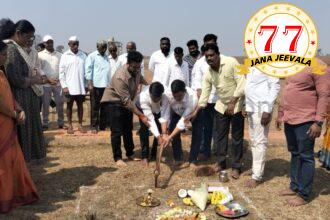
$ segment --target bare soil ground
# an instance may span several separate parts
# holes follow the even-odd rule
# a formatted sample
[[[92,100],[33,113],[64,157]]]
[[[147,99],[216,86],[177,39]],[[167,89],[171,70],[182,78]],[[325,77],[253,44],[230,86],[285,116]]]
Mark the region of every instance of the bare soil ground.
[[[112,158],[112,152],[109,142],[110,131],[101,132],[97,135],[76,133],[72,136],[67,135],[64,130],[51,130],[44,133],[48,143],[48,156],[47,163],[43,165],[30,165],[30,170],[39,192],[41,198],[38,203],[16,209],[8,215],[1,215],[0,219],[84,219],[88,216],[94,215],[98,219],[155,219],[156,215],[170,208],[164,203],[168,199],[173,199],[177,205],[184,206],[177,196],[177,191],[181,188],[191,189],[198,186],[203,182],[218,182],[218,176],[204,177],[197,177],[188,168],[180,170],[171,165],[172,153],[170,147],[165,153],[166,160],[161,165],[162,169],[160,181],[161,189],[155,189],[155,195],[161,199],[161,206],[151,209],[145,209],[135,205],[134,199],[139,196],[144,195],[149,188],[153,188],[154,181],[153,174],[155,163],[151,162],[148,168],[144,168],[140,162],[128,162],[128,167],[119,169],[115,165]],[[270,144],[267,155],[265,182],[256,189],[245,189],[242,183],[250,177],[244,175],[237,181],[232,180],[222,185],[226,185],[234,195],[234,199],[246,205],[250,212],[246,219],[329,219],[330,213],[330,174],[317,165],[312,198],[310,203],[302,207],[291,208],[286,205],[286,200],[277,195],[278,191],[288,186],[289,180],[288,176],[289,170],[289,155],[286,149],[282,132],[272,130],[270,136]],[[244,171],[251,167],[251,151],[247,150],[244,156]],[[186,157],[190,147],[190,134],[184,134],[183,139],[184,151]],[[214,206],[209,206],[205,212],[209,219],[222,219],[214,213]],[[136,144],[136,155],[140,155],[139,139],[134,130],[134,140]],[[214,157],[210,163],[215,162]],[[57,125],[53,124],[53,129]],[[246,140],[248,136],[246,131]]]
[[[128,162],[128,167],[119,169],[114,164],[109,138],[110,131],[101,132],[97,135],[76,133],[70,137],[64,130],[57,130],[54,122],[51,129],[45,133],[48,145],[48,151],[47,162],[42,165],[29,165],[31,174],[40,194],[40,201],[32,205],[17,208],[7,215],[0,215],[0,219],[93,219],[109,219],[138,220],[155,219],[156,215],[170,208],[164,203],[168,199],[173,199],[177,205],[184,206],[177,196],[177,191],[181,188],[190,189],[198,186],[203,182],[218,182],[218,176],[204,177],[197,177],[188,169],[176,169],[171,163],[172,153],[170,147],[164,154],[166,159],[161,166],[162,170],[160,181],[161,189],[155,189],[154,195],[161,199],[162,204],[155,208],[142,208],[135,205],[135,198],[145,194],[149,188],[154,189],[154,183],[153,172],[156,164],[152,161],[147,169],[138,162]],[[249,177],[244,175],[237,181],[231,180],[223,185],[228,186],[233,195],[235,200],[240,202],[248,208],[250,213],[245,219],[330,219],[330,173],[319,167],[317,162],[312,198],[309,204],[296,208],[289,208],[285,199],[277,195],[278,191],[287,187],[289,182],[289,162],[290,156],[287,151],[283,132],[271,129],[270,136],[270,144],[267,154],[265,177],[265,182],[255,189],[247,189],[242,185]],[[251,168],[251,153],[248,146],[248,132],[245,136],[247,149],[244,155],[244,171]],[[190,136],[187,132],[183,137],[183,147],[186,158],[190,148]],[[205,212],[209,219],[222,219],[215,214],[213,206],[209,206]],[[136,155],[140,156],[139,138],[133,130],[136,147]],[[88,106],[86,102],[85,120],[84,124],[88,127],[89,123]],[[52,121],[55,121],[55,115],[53,111],[50,116]],[[317,141],[316,150],[318,150],[322,139]],[[214,157],[209,163],[216,161]],[[135,123],[135,128],[139,127]]]

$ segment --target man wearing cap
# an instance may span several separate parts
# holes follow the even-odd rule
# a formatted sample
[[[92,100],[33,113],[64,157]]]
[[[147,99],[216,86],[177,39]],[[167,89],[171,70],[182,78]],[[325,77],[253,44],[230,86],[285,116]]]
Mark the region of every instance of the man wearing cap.
[[[85,77],[87,81],[88,85],[88,90],[90,91],[91,107],[91,125],[92,133],[95,134],[100,130],[105,130],[107,125],[106,124],[106,114],[105,110],[104,105],[100,103],[102,97],[105,89],[110,81],[110,64],[107,56],[105,53],[107,49],[107,42],[102,40],[97,43],[97,50],[90,54],[88,56],[85,63]]]
[[[62,54],[54,50],[54,43],[53,39],[50,35],[46,35],[43,39],[43,43],[46,49],[38,53],[39,59],[40,59],[41,69],[47,78],[47,84],[44,84],[43,89],[44,91],[42,103],[43,101],[42,117],[43,115],[43,129],[46,130],[48,129],[49,115],[49,105],[53,94],[55,100],[56,106],[56,110],[58,117],[57,123],[59,128],[63,128],[64,124],[63,101],[61,95],[61,87],[59,81],[59,64]]]
[[[78,130],[83,133],[86,133],[82,126],[83,114],[83,103],[85,99],[86,92],[85,87],[85,62],[86,56],[83,52],[79,50],[79,39],[75,36],[69,37],[69,49],[62,56],[60,61],[59,70],[59,77],[63,93],[67,99],[67,112],[68,124],[69,122],[67,133],[72,135],[74,132],[72,124],[72,110],[74,101],[76,102],[78,111],[78,117],[79,123]]]

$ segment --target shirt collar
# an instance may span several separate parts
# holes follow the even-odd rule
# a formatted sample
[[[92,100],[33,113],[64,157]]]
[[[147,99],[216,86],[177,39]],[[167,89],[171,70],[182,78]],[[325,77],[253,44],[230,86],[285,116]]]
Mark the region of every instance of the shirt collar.
[[[129,73],[128,68],[127,70],[128,65],[124,65],[124,68],[123,66],[125,73],[125,74],[128,79],[133,78],[133,76]]]
[[[75,54],[69,49],[67,53],[71,55],[74,55],[79,56],[81,52],[79,49],[78,52]]]
[[[215,72],[221,73],[222,71],[222,69],[225,65],[226,64],[224,60],[224,56],[220,54],[220,64],[219,71],[216,71],[211,68],[211,66],[209,66],[209,70]]]
[[[52,52],[51,52],[46,49],[44,49],[43,52],[48,54],[52,54],[56,53],[56,50],[55,50]]]
[[[104,58],[108,57],[107,56],[106,53],[102,56],[98,50],[96,50],[96,55],[98,55]]]
[[[180,102],[185,103],[186,103],[188,99],[189,95],[187,89],[184,97],[182,101]]]
[[[109,59],[118,60],[118,56],[117,55],[116,59],[113,58],[112,55],[107,56],[109,57]]]
[[[187,102],[189,96],[188,91],[186,88],[186,92],[183,99],[179,102],[175,100],[174,96],[172,94],[172,97],[174,101],[175,102],[181,104],[183,104]]]

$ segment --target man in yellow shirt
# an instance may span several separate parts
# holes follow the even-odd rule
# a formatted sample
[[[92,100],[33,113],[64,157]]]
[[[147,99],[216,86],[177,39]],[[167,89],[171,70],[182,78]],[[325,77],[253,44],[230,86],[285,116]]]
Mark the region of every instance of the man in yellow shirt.
[[[241,161],[243,153],[244,120],[241,112],[242,110],[245,82],[245,76],[237,74],[237,65],[239,64],[235,58],[226,56],[220,54],[218,46],[214,44],[206,46],[205,58],[210,67],[206,73],[203,81],[202,92],[199,102],[194,114],[191,116],[193,117],[197,114],[199,110],[207,105],[208,99],[213,85],[216,89],[218,99],[215,106],[214,127],[214,144],[217,150],[218,162],[216,169],[220,171],[227,168],[226,161],[228,143],[228,138],[230,123],[232,127],[231,131],[232,141],[232,177],[238,180],[241,169]]]

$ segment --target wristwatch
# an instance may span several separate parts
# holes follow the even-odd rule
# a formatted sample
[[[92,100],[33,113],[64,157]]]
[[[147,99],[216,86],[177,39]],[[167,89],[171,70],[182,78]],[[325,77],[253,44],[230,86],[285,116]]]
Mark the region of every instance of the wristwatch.
[[[316,123],[321,129],[323,125],[323,122],[321,121],[315,121],[315,125]]]

